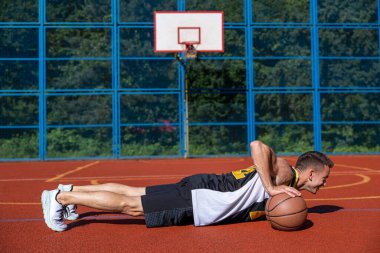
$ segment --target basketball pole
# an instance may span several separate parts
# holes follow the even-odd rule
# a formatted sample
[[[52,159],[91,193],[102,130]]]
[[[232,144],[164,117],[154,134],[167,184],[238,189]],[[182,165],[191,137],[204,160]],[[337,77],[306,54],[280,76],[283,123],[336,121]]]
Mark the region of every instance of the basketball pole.
[[[185,11],[185,6],[180,6],[181,11],[154,11],[154,51],[167,53],[172,52],[176,52],[175,57],[182,65],[178,67],[180,74],[179,82],[180,84],[180,110],[181,115],[180,136],[181,154],[186,158],[190,157],[189,146],[189,100],[189,80],[187,70],[187,60],[197,59],[199,52],[224,52],[224,11]],[[198,51],[196,47],[201,46]]]
[[[185,95],[185,133],[185,151],[184,158],[188,158],[189,156],[189,128],[188,109],[188,81],[186,67],[185,65],[185,73],[184,71],[185,79],[185,91],[184,89]]]
[[[188,80],[186,66],[186,60],[184,56],[183,58],[183,53],[179,53],[175,54],[176,59],[180,62],[183,68],[184,72],[184,110],[183,108],[184,117],[183,122],[184,120],[184,157],[185,159],[189,157],[189,128],[188,109]]]

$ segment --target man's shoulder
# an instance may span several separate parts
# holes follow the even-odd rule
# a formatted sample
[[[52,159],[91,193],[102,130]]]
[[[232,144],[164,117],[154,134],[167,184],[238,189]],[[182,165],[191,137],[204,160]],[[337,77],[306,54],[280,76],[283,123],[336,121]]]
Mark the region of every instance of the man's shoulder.
[[[285,159],[281,157],[277,157],[277,163],[276,161],[279,170],[285,170],[285,169],[289,170],[290,167],[291,169],[291,166],[289,162]]]
[[[276,185],[288,185],[291,181],[293,177],[292,168],[288,161],[286,159],[279,157],[277,159],[277,170],[276,181]]]

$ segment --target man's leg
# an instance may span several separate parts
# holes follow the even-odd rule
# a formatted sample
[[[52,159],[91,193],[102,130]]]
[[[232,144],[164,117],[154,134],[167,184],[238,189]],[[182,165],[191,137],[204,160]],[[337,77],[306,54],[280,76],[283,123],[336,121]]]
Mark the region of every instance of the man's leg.
[[[114,183],[108,183],[104,184],[93,185],[79,186],[73,186],[72,191],[73,192],[95,192],[104,191],[111,192],[128,196],[141,196],[146,194],[145,187],[134,187],[126,185]]]
[[[95,192],[67,192],[58,189],[50,191],[45,190],[42,194],[41,199],[45,222],[48,226],[50,228],[55,231],[63,231],[67,229],[67,225],[63,223],[64,207],[66,205],[73,204],[77,204],[102,210],[124,213],[133,216],[139,216],[144,215],[142,204],[140,196],[127,196],[120,194],[105,191]]]
[[[58,188],[59,189],[64,192],[95,192],[106,191],[124,195],[129,196],[140,196],[145,195],[145,187],[135,187],[114,183],[105,183],[107,184],[91,185],[82,186],[64,185],[60,184]],[[64,212],[64,218],[70,220],[75,220],[79,218],[79,215],[76,210],[77,208],[75,204],[70,204],[65,207]]]
[[[127,196],[125,195],[107,191],[95,191],[91,192],[60,192],[56,198],[59,203],[63,205],[73,204],[85,206],[101,210],[108,211],[118,212],[126,214],[133,216],[140,216],[144,214],[140,196]]]

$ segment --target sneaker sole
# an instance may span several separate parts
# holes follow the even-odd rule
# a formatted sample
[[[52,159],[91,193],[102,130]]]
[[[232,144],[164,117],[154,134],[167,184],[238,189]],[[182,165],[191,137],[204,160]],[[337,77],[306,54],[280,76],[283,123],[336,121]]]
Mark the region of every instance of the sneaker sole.
[[[60,232],[64,231],[67,229],[65,228],[61,228],[57,227],[52,224],[51,223],[49,218],[50,216],[50,196],[49,191],[45,190],[42,194],[41,199],[42,206],[44,217],[45,222],[49,228],[55,231]]]
[[[73,221],[78,219],[80,217],[78,216],[79,217],[74,217],[71,215],[65,218],[67,220]]]

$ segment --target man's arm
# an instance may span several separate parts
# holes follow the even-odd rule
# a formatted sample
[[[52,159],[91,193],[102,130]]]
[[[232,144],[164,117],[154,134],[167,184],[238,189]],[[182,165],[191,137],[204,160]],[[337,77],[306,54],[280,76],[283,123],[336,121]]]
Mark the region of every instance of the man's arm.
[[[273,196],[280,193],[284,192],[288,194],[293,197],[302,195],[301,193],[294,188],[284,185],[277,185],[279,186],[274,185],[272,178],[274,179],[278,176],[279,168],[277,162],[277,158],[275,154],[271,148],[265,144],[260,141],[254,141],[250,143],[251,152],[251,156],[261,179],[263,185],[270,196]]]

